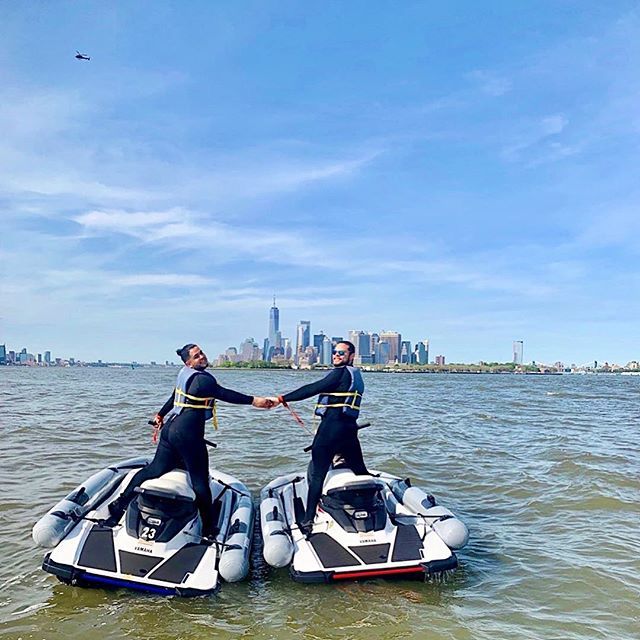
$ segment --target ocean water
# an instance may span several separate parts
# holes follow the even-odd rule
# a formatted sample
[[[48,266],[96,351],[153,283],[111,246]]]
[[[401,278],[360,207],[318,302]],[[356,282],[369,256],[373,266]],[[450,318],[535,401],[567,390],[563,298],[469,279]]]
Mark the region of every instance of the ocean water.
[[[176,369],[37,369],[0,367],[2,491],[0,495],[0,637],[15,639],[125,638],[184,639],[226,638],[393,639],[640,639],[640,377],[604,375],[566,376],[367,374],[363,418],[374,424],[360,433],[368,467],[410,478],[455,512],[471,529],[470,543],[459,555],[460,567],[444,579],[427,582],[375,580],[334,586],[296,584],[285,570],[271,570],[262,559],[259,539],[254,544],[252,572],[247,582],[224,585],[219,595],[190,599],[65,586],[39,568],[45,551],[34,546],[29,533],[35,521],[84,478],[114,461],[154,452],[147,421],[170,395]],[[207,434],[219,444],[211,464],[242,479],[255,494],[273,477],[306,468],[309,436],[281,407],[270,412],[219,404],[220,431]],[[257,371],[214,371],[222,385],[253,394],[281,393],[318,378],[321,372]],[[295,405],[307,423],[311,424],[311,401]]]

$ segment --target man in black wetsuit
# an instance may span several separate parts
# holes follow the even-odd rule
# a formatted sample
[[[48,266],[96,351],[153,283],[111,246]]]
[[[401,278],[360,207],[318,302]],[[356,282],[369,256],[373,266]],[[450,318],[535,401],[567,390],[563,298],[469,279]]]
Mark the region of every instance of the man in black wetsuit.
[[[355,354],[355,347],[351,342],[341,341],[333,348],[332,357],[334,368],[326,377],[316,382],[301,387],[277,398],[280,403],[303,400],[318,394],[319,398],[315,413],[322,417],[320,424],[312,444],[312,458],[308,474],[309,488],[304,519],[299,529],[307,536],[311,533],[317,505],[322,493],[323,482],[332,462],[334,455],[339,454],[343,457],[347,466],[357,475],[368,475],[359,441],[356,421],[364,388],[364,384],[360,371],[352,365]]]
[[[148,479],[156,478],[175,468],[185,469],[189,474],[196,497],[196,503],[202,518],[202,535],[206,537],[213,534],[212,497],[210,487],[208,452],[204,439],[205,421],[213,416],[215,400],[220,400],[234,404],[250,404],[258,408],[271,408],[274,403],[266,398],[249,396],[220,386],[213,375],[207,372],[208,359],[196,344],[188,344],[177,351],[185,365],[179,372],[175,390],[154,419],[157,428],[162,428],[156,452],[151,463],[137,472],[121,495],[108,507],[111,514],[109,525],[118,522],[135,493],[135,489]],[[163,427],[165,415],[167,419]]]

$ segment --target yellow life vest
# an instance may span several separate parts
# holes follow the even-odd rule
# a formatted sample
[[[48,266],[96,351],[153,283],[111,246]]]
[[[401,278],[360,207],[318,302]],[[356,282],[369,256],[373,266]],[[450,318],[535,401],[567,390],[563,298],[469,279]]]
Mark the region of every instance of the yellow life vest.
[[[174,395],[174,400],[173,407],[171,411],[174,414],[180,414],[183,409],[199,409],[205,411],[205,420],[211,419],[216,430],[218,429],[215,398],[211,397],[202,397],[190,395],[186,392],[189,382],[194,375],[201,374],[212,376],[208,372],[196,370],[185,366],[178,373]]]
[[[346,366],[345,368],[350,375],[351,379],[348,391],[342,392],[334,392],[324,393],[319,396],[318,402],[315,406],[314,414],[320,416],[324,416],[327,410],[336,408],[341,410],[345,414],[352,417],[358,417],[364,390],[364,383],[360,370],[352,366]],[[341,402],[334,402],[334,397],[340,400],[345,399]]]
[[[211,397],[200,397],[189,395],[177,387],[176,386],[174,394],[174,406],[177,407],[193,409],[202,409],[211,413],[211,418],[207,417],[206,419],[211,419],[216,431],[218,428],[218,424],[215,398]],[[187,402],[183,401],[183,399],[189,401]]]

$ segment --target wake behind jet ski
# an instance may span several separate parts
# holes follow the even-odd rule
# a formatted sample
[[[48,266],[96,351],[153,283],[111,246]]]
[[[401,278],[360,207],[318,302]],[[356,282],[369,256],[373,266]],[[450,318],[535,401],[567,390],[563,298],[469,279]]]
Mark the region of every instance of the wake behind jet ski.
[[[51,509],[33,526],[32,537],[39,546],[54,547],[44,558],[42,569],[55,575],[64,583],[86,586],[124,587],[161,594],[190,596],[217,592],[222,579],[228,582],[242,580],[248,574],[253,518],[253,507],[251,497],[245,485],[232,476],[216,471],[209,471],[215,524],[212,536],[203,539],[200,518],[189,476],[185,471],[176,469],[142,484],[120,520],[112,527],[105,525],[109,520],[109,505],[138,471],[148,463],[148,458],[133,458],[106,468],[90,477]]]
[[[306,474],[291,474],[274,479],[261,492],[260,516],[266,562],[273,567],[290,566],[290,573],[294,580],[302,582],[328,582],[375,577],[421,577],[454,569],[458,563],[455,551],[465,546],[468,540],[468,529],[450,510],[436,504],[435,498],[412,486],[410,482],[388,474],[356,475],[349,469],[337,465],[327,474],[311,534],[304,535],[300,527],[305,511],[308,488]]]

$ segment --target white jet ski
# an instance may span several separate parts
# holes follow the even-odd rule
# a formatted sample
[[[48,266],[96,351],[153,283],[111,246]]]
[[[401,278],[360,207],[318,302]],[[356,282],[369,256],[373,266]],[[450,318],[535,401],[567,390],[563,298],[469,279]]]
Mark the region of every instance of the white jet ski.
[[[213,505],[216,525],[214,538],[202,539],[201,522],[189,476],[185,471],[176,469],[158,478],[145,481],[136,491],[136,495],[118,523],[112,527],[105,525],[110,516],[108,506],[129,482],[135,473],[151,460],[146,458],[134,458],[109,467],[93,475],[57,504],[35,524],[31,535],[38,545],[54,549],[44,557],[42,568],[68,584],[122,587],[168,595],[192,596],[217,592],[222,579],[228,582],[242,580],[248,574],[254,515],[251,496],[245,485],[230,475],[210,470]]]
[[[302,582],[329,582],[377,577],[424,577],[456,568],[458,563],[455,552],[468,542],[468,528],[446,508],[438,505],[432,496],[411,485],[409,480],[371,471],[372,475],[357,476],[350,469],[338,466],[328,472],[311,534],[305,537],[299,529],[305,509],[307,494],[307,479],[305,475],[292,474],[276,478],[261,491],[260,517],[264,546],[263,554],[267,563],[275,568],[290,565],[290,573],[294,580]]]

